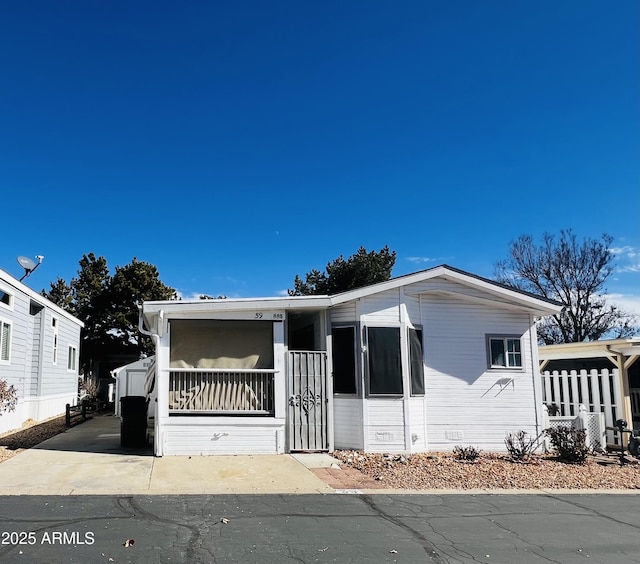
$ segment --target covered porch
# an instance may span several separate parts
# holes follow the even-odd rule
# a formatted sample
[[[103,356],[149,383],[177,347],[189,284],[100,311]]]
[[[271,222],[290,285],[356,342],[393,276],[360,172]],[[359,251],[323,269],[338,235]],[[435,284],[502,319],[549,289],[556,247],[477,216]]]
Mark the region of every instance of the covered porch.
[[[539,346],[540,371],[543,375],[543,382],[548,382],[548,387],[553,386],[554,379],[561,396],[567,400],[563,402],[556,402],[561,408],[560,403],[570,404],[569,398],[575,396],[576,402],[579,394],[571,392],[571,383],[566,384],[567,392],[560,392],[562,376],[569,378],[573,375],[577,388],[583,388],[591,391],[581,395],[597,399],[591,402],[593,410],[611,411],[627,421],[629,427],[640,431],[640,362],[636,362],[640,356],[640,338],[633,338]],[[610,375],[604,380],[610,380],[610,386],[605,386],[602,382],[598,383],[604,373]],[[574,406],[568,406],[566,410],[571,410]],[[577,414],[577,403],[575,409]]]

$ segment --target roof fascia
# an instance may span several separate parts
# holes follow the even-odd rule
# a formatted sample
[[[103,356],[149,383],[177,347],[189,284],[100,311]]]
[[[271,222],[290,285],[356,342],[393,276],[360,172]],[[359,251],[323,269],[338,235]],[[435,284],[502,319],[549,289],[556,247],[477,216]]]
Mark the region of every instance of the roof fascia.
[[[18,291],[28,296],[33,301],[44,307],[46,307],[63,317],[77,324],[81,327],[84,327],[84,323],[79,319],[55,304],[45,297],[30,288],[11,275],[0,269],[0,280],[1,280]]]
[[[528,295],[517,290],[508,288],[490,281],[453,269],[445,265],[442,265],[431,269],[393,279],[380,283],[331,296],[332,305],[336,305],[388,290],[435,278],[442,278],[446,280],[453,280],[470,287],[474,287],[509,300],[512,304],[539,314],[548,315],[559,313],[565,306],[554,302]],[[462,293],[455,296],[464,296]],[[408,295],[412,295],[409,291]]]
[[[540,360],[556,360],[582,358],[593,358],[608,357],[613,353],[619,353],[625,356],[636,356],[640,354],[640,339],[636,338],[630,339],[618,339],[572,343],[565,343],[554,345],[543,345],[538,347]]]
[[[325,309],[331,305],[328,296],[297,297],[281,298],[247,298],[211,300],[193,300],[185,301],[179,300],[157,301],[148,301],[143,303],[143,314],[152,315],[162,310],[168,315],[175,313],[182,314],[192,312],[201,314],[205,313],[244,311],[259,310]]]

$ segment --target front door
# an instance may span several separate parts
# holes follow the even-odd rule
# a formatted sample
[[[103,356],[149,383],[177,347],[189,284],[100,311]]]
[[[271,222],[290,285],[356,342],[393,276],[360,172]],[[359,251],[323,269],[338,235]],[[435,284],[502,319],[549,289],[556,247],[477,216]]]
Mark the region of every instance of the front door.
[[[327,356],[325,352],[313,351],[290,351],[288,358],[289,394],[289,445],[291,451],[328,451],[328,402],[326,369],[327,361]]]

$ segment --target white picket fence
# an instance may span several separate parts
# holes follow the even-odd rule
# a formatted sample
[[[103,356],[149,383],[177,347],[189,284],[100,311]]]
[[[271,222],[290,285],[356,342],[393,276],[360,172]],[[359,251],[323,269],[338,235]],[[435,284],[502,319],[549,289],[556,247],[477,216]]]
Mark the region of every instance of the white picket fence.
[[[617,368],[610,371],[604,369],[587,371],[546,371],[542,373],[543,402],[552,412],[554,404],[559,410],[556,416],[573,419],[579,415],[581,403],[587,412],[603,414],[605,427],[614,427],[614,422],[622,416],[622,395]],[[606,444],[618,444],[617,434],[609,429],[606,433]]]

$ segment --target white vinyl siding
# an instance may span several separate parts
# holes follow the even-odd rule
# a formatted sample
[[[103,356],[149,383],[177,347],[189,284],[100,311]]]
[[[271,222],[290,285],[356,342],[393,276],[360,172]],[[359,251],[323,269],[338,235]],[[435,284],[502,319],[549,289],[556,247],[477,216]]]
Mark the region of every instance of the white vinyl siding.
[[[365,447],[368,452],[406,452],[405,433],[404,398],[381,398],[379,399],[368,399],[366,408],[367,412],[367,419],[365,423],[365,437],[366,443]]]
[[[364,449],[363,424],[363,403],[362,399],[341,396],[333,398],[334,432],[334,438],[335,448],[352,449]]]
[[[284,453],[284,419],[264,419],[258,423],[254,421],[225,418],[216,419],[215,424],[210,418],[194,417],[175,417],[165,421],[162,427],[161,437],[164,455],[189,455],[193,456],[208,455],[274,454]]]
[[[507,432],[523,430],[534,436],[537,432],[531,358],[530,318],[528,314],[437,296],[424,296],[423,300],[424,336],[426,367],[425,376],[427,408],[428,450],[452,450],[455,445],[470,444],[487,451],[505,451],[504,439]],[[523,368],[503,369],[498,372],[487,367],[487,334],[500,335],[521,335]]]
[[[0,270],[0,291],[4,297],[10,294],[10,298],[0,298],[0,363],[0,378],[15,386],[20,397],[15,412],[6,413],[0,417],[0,433],[18,428],[28,419],[39,421],[64,413],[66,403],[74,404],[77,400],[77,373],[67,370],[68,362],[66,345],[72,345],[79,351],[81,322],[4,272]],[[57,364],[53,364],[53,353],[54,347],[52,321],[53,316],[57,319],[58,344],[57,351]]]

